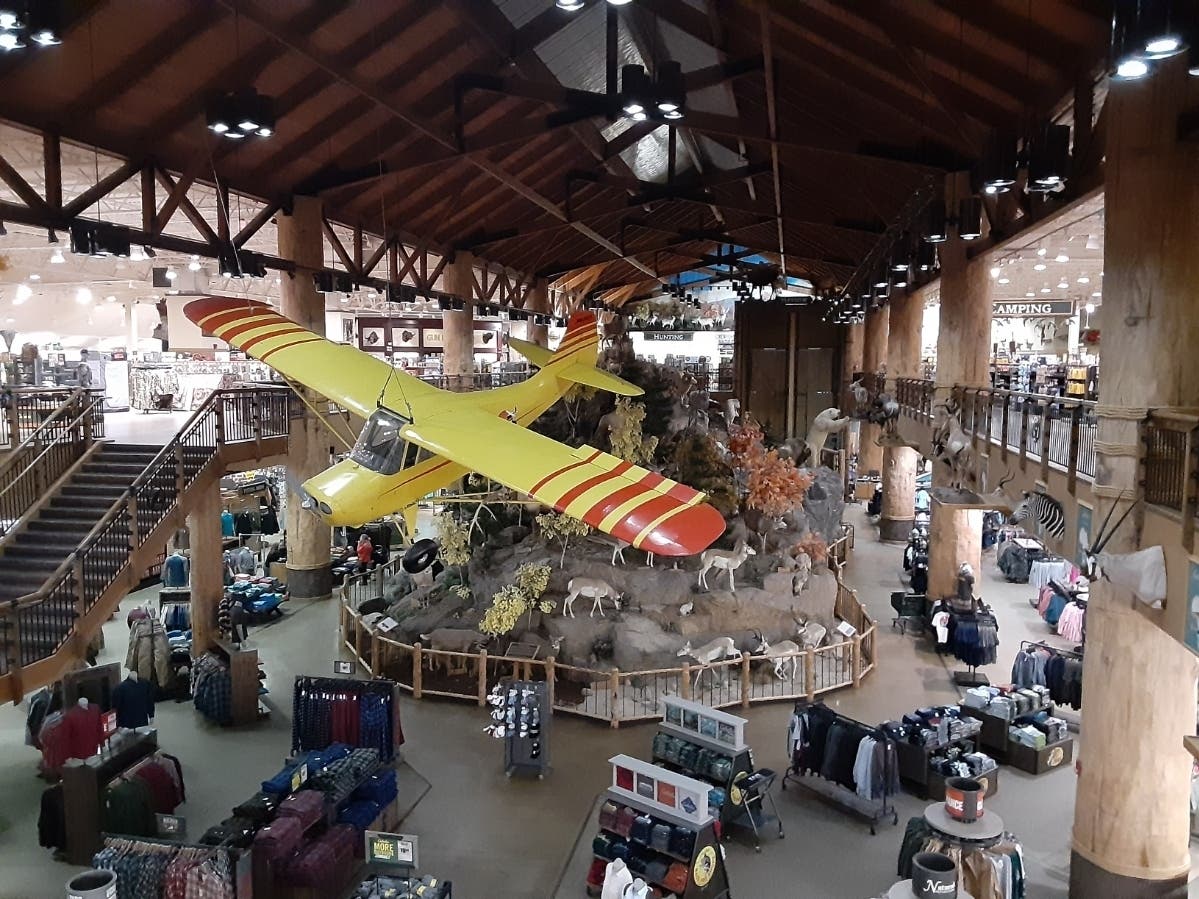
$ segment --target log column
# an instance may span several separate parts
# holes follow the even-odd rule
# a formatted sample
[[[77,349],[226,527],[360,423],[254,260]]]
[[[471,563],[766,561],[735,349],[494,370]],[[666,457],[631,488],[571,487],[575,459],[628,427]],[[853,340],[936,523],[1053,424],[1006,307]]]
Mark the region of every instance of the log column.
[[[531,313],[546,314],[550,313],[550,298],[547,278],[538,278],[530,290],[526,301],[525,310]],[[548,348],[548,325],[535,325],[531,320],[527,324],[528,340],[544,348]]]
[[[873,375],[886,366],[888,338],[889,314],[885,307],[867,313],[864,326],[863,367],[866,373]],[[872,471],[882,471],[883,451],[876,441],[882,430],[876,425],[862,424],[860,431],[860,441],[858,471],[859,477]]]
[[[470,382],[475,371],[474,352],[473,304],[475,291],[474,256],[466,252],[459,252],[445,270],[446,291],[466,302],[464,311],[443,310],[443,373],[451,378],[450,389],[458,390],[472,386]]]
[[[969,260],[966,253],[970,243],[952,234],[948,240],[940,245],[941,268],[939,326],[936,373],[936,403],[948,401],[954,385],[980,387],[989,385],[990,338],[992,315],[991,281],[986,259]],[[977,574],[981,564],[982,511],[946,507],[934,501],[931,505],[929,569],[929,596],[940,597],[956,594],[956,577],[959,564],[967,561]],[[948,468],[934,460],[933,487],[950,486]],[[952,176],[957,178],[957,189],[950,195],[961,196],[968,190],[968,177]]]
[[[281,213],[277,216],[279,255],[300,267],[295,276],[281,279],[282,314],[320,335],[325,335],[324,296],[316,290],[309,273],[323,266],[322,214],[320,201],[315,198],[296,196],[291,214]],[[287,505],[286,525],[288,588],[293,599],[328,599],[332,593],[332,576],[330,564],[331,529],[315,513],[302,509],[298,499],[292,494]],[[301,483],[329,466],[331,458],[329,433],[306,405],[304,416],[290,421],[287,467],[290,478]],[[315,404],[317,394],[304,390],[305,397]]]
[[[846,327],[841,363],[840,409],[844,415],[854,411],[854,400],[850,391],[850,385],[853,381],[856,373],[863,370],[864,323],[855,323]],[[854,419],[846,429],[844,443],[848,457],[860,453],[861,439],[861,423]]]
[[[201,492],[186,518],[190,551],[190,583],[192,636],[191,651],[193,659],[209,651],[217,636],[217,611],[224,592],[221,523],[221,499],[220,484],[218,479]]]
[[[1099,397],[1094,522],[1100,523],[1118,497],[1138,494],[1138,422],[1146,408],[1193,405],[1199,393],[1199,324],[1194,313],[1195,284],[1199,284],[1199,146],[1178,140],[1179,115],[1199,101],[1199,79],[1187,79],[1185,56],[1155,63],[1153,74],[1139,82],[1111,81],[1107,102],[1104,286],[1099,316],[1103,378]],[[1157,616],[1129,592],[1101,579],[1092,585],[1088,614],[1084,688],[1087,740],[1082,748],[1074,820],[1070,897],[1186,897],[1189,865],[1188,803],[1192,759],[1182,748],[1182,736],[1195,733],[1196,660],[1182,645],[1157,626]],[[1128,553],[1142,547],[1136,512],[1107,545],[1108,552]],[[1167,571],[1170,581],[1187,578],[1185,567]]]
[[[882,475],[883,501],[880,523],[880,536],[882,540],[906,541],[914,522],[915,484],[919,453],[910,447],[888,446],[883,449]],[[920,368],[921,334],[924,302],[922,294],[905,294],[892,297],[889,307],[887,355],[887,378],[917,378]]]

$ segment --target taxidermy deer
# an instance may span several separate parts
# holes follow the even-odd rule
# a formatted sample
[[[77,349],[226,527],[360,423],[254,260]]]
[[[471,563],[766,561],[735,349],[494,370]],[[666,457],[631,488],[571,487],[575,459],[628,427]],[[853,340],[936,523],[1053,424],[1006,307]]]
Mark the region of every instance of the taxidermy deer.
[[[823,643],[827,636],[827,628],[823,625],[808,619],[803,619],[798,616],[793,609],[791,614],[797,628],[797,635],[800,641],[800,645],[805,649],[812,649],[817,648]]]
[[[614,541],[611,564],[614,568],[618,558],[622,565],[626,563],[623,554],[624,550],[631,548],[631,543],[618,538]],[[646,555],[647,567],[654,568],[654,553],[647,551]]]
[[[1122,494],[1112,505],[1100,528],[1093,545],[1085,530],[1079,531],[1079,540],[1087,559],[1089,577],[1101,576],[1116,586],[1129,590],[1145,603],[1157,608],[1166,597],[1167,587],[1165,560],[1162,546],[1153,546],[1131,553],[1118,554],[1103,552],[1104,548],[1136,506],[1139,500],[1133,502],[1112,528],[1108,528],[1117,504],[1124,498]]]
[[[756,652],[760,657],[773,661],[775,677],[781,680],[786,678],[789,669],[793,674],[798,660],[795,654],[801,650],[801,646],[790,640],[781,641],[773,646],[769,644],[760,631],[755,630],[754,633],[758,643]]]
[[[705,550],[700,557],[702,567],[699,574],[698,584],[706,590],[709,589],[706,579],[707,572],[713,568],[720,570],[727,571],[728,575],[730,592],[735,592],[733,572],[743,564],[748,556],[757,555],[756,551],[749,546],[747,541],[740,541],[737,549],[732,551],[713,549]]]
[[[593,599],[593,605],[588,617],[593,617],[597,609],[601,617],[604,617],[602,601],[606,599],[611,599],[616,610],[620,608],[621,593],[605,581],[599,579],[583,577],[574,577],[568,583],[568,594],[564,601],[563,613],[575,618],[573,611],[573,602],[579,596]]]

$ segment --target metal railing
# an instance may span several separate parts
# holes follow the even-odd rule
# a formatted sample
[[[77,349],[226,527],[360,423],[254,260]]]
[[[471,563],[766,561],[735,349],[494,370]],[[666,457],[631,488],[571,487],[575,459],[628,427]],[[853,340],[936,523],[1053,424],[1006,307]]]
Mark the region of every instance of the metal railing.
[[[1040,465],[1046,477],[1051,466],[1063,470],[1073,483],[1075,478],[1093,479],[1095,472],[1095,438],[1097,427],[1096,402],[1053,396],[1017,393],[1005,390],[954,386],[952,393],[958,404],[958,417],[964,431],[972,437],[998,446],[1001,460],[1014,454],[1024,464],[1030,460]],[[895,394],[903,415],[915,420],[931,423],[936,420],[935,382],[919,379],[896,379]]]
[[[625,722],[657,719],[661,714],[660,699],[674,694],[715,707],[748,707],[755,703],[779,700],[812,699],[825,692],[859,684],[876,665],[875,644],[876,626],[854,592],[839,580],[835,614],[855,627],[857,634],[840,642],[780,656],[779,677],[773,661],[750,655],[702,666],[686,663],[678,667],[628,671],[563,664],[554,657],[534,659],[480,652],[433,650],[419,643],[407,644],[364,624],[357,607],[361,601],[382,595],[385,576],[377,570],[347,579],[342,589],[340,627],[344,646],[371,675],[394,680],[417,699],[427,696],[447,697],[485,704],[487,692],[504,676],[547,681],[553,710],[606,722],[615,727]],[[830,547],[831,555],[843,557],[847,535]]]
[[[1152,410],[1141,428],[1141,435],[1144,457],[1144,495],[1146,502],[1162,506],[1183,513],[1183,522],[1185,530],[1184,544],[1190,546],[1197,506],[1197,490],[1199,486],[1199,416],[1191,410]]]
[[[220,464],[219,450],[223,446],[288,436],[289,418],[302,415],[304,410],[288,387],[222,390],[214,393],[142,471],[89,534],[37,591],[7,602],[0,609],[0,631],[5,637],[0,653],[0,675],[10,673],[13,664],[23,667],[53,656],[71,636],[73,620],[87,613],[116,579],[134,554],[177,507],[184,495],[209,465]]]
[[[103,395],[76,389],[56,409],[43,419],[40,425],[0,461],[0,535],[8,534],[29,512],[47,492],[87,451],[98,437],[103,436]]]
[[[4,388],[0,393],[0,447],[16,448],[46,423],[50,417],[74,397],[84,394],[101,398],[104,391],[67,388]],[[103,436],[103,416],[101,407],[97,407],[93,424],[94,432],[97,437]]]

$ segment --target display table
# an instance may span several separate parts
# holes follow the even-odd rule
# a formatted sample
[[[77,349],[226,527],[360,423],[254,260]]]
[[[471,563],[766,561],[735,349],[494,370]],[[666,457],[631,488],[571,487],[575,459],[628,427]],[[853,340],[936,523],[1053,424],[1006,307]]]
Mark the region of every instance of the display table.
[[[1067,738],[1059,742],[1047,744],[1044,748],[1038,749],[1013,741],[1009,745],[1007,764],[1033,775],[1039,775],[1069,763],[1073,757],[1074,738]]]
[[[930,804],[925,810],[924,816],[929,825],[937,831],[959,840],[983,841],[997,839],[1004,831],[1004,822],[999,815],[991,811],[984,811],[983,816],[973,822],[967,823],[951,817],[946,810],[943,802]]]

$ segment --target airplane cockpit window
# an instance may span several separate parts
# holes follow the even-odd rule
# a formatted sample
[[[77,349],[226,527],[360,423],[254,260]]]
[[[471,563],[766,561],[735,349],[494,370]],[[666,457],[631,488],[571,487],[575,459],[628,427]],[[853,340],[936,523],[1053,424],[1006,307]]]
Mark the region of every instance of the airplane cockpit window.
[[[351,454],[354,461],[375,472],[385,475],[393,475],[402,470],[406,463],[406,442],[400,432],[407,420],[385,409],[379,409],[370,416]]]

